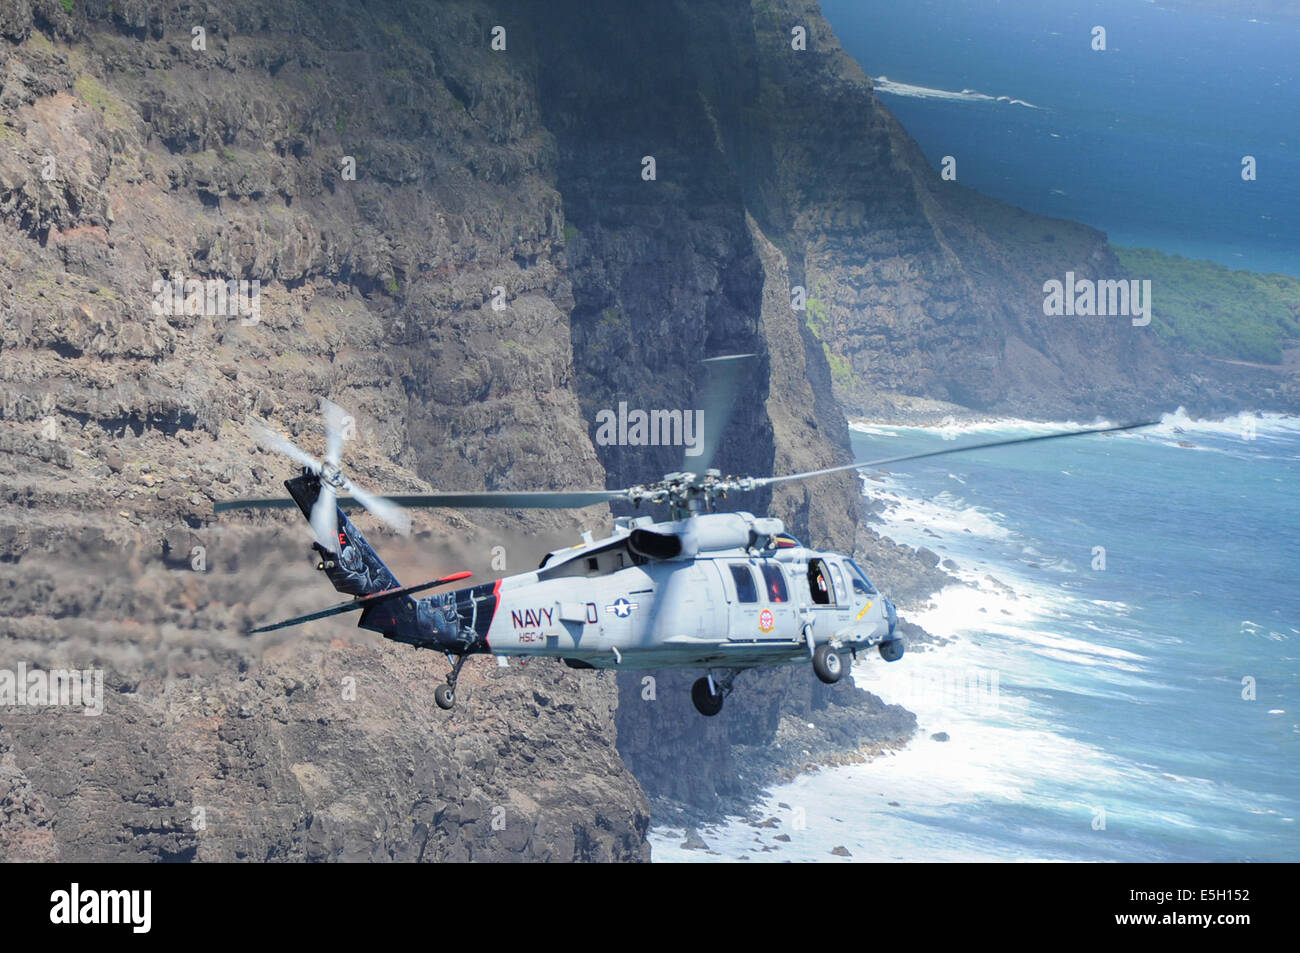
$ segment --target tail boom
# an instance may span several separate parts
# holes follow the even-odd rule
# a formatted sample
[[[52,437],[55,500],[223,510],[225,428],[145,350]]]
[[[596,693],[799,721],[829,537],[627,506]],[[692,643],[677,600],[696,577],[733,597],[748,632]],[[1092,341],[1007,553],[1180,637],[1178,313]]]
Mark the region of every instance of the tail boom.
[[[486,636],[496,609],[499,583],[480,585],[423,598],[411,598],[415,592],[469,577],[469,572],[455,574],[424,584],[404,588],[338,506],[337,552],[331,552],[316,541],[312,546],[320,557],[319,565],[337,591],[353,596],[353,601],[267,628],[276,628],[360,608],[359,627],[380,633],[390,639],[421,647],[461,653],[489,651]],[[285,482],[285,487],[309,522],[320,492],[320,476],[308,469],[301,475]]]

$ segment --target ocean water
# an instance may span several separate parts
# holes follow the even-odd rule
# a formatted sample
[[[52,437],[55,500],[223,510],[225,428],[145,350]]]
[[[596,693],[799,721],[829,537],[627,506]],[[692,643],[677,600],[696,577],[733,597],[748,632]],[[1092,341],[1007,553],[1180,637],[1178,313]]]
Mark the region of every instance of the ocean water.
[[[737,819],[700,831],[718,858],[760,860],[831,860],[842,845],[854,860],[1300,861],[1300,586],[1300,417],[1244,416],[1221,422],[1193,421],[1178,411],[1149,431],[975,452],[908,464],[864,480],[864,491],[885,503],[883,533],[953,560],[963,583],[938,593],[926,611],[908,616],[952,643],[888,664],[871,654],[853,667],[856,683],[917,713],[921,732],[908,748],[863,765],[822,770],[775,789],[762,807],[776,825],[759,829]],[[1065,427],[1004,420],[954,431],[875,426],[853,434],[859,460]],[[705,860],[710,854],[681,850],[682,830],[654,829],[651,836],[655,861]]]
[[[896,114],[936,168],[945,154],[956,157],[958,182],[1036,213],[1080,221],[1105,231],[1116,244],[1145,246],[1256,271],[1300,274],[1300,22],[1262,23],[1175,10],[1143,0],[822,0],[822,9],[844,47],[874,79],[882,102]],[[1243,182],[1240,163],[1247,154],[1257,158],[1257,181]],[[1092,27],[1106,28],[1107,51],[1091,50]]]

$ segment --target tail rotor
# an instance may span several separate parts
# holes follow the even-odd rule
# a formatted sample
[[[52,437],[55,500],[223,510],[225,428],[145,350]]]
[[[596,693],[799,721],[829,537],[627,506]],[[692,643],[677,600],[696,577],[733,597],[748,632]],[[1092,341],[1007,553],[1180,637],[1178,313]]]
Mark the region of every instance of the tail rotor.
[[[256,430],[256,438],[263,447],[286,455],[318,476],[320,491],[311,511],[310,520],[314,535],[321,547],[332,553],[338,553],[338,498],[340,493],[346,494],[391,528],[403,535],[409,535],[411,520],[397,503],[369,492],[352,483],[341,471],[341,457],[350,418],[339,406],[328,400],[322,400],[321,407],[326,433],[326,451],[324,460],[319,460],[273,430],[259,425]]]

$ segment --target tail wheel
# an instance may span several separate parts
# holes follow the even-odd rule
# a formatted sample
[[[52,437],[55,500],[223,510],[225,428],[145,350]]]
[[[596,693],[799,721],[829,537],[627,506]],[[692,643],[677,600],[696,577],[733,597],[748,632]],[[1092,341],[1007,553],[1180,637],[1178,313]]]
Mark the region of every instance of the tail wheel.
[[[455,705],[455,689],[449,684],[438,685],[434,692],[434,700],[440,709],[449,710]]]
[[[813,657],[813,664],[814,672],[821,681],[828,684],[833,684],[839,681],[846,671],[846,667],[840,655],[827,643],[816,647]]]
[[[878,647],[879,654],[885,661],[892,662],[899,660],[904,655],[904,642],[900,639],[896,639],[888,641],[881,642]]]
[[[722,693],[713,693],[708,678],[703,677],[696,680],[693,684],[691,692],[692,700],[699,713],[709,718],[716,715],[722,710],[724,698]]]

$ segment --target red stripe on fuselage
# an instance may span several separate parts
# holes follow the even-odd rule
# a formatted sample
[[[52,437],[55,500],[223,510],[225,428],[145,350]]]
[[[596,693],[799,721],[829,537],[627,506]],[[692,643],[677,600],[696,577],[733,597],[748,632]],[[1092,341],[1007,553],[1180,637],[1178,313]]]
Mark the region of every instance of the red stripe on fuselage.
[[[490,650],[489,636],[491,625],[500,606],[500,598],[499,594],[501,586],[501,581],[499,578],[495,583],[493,589],[493,614],[483,635],[484,644]]]

